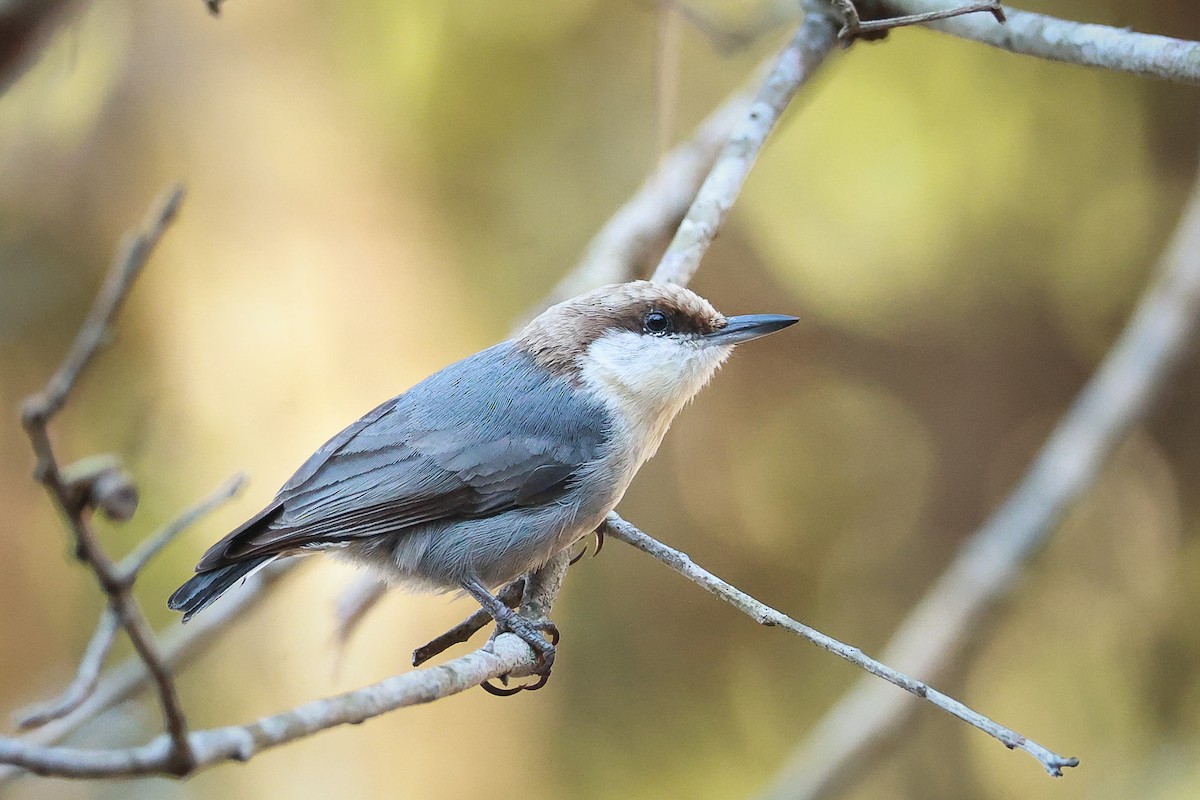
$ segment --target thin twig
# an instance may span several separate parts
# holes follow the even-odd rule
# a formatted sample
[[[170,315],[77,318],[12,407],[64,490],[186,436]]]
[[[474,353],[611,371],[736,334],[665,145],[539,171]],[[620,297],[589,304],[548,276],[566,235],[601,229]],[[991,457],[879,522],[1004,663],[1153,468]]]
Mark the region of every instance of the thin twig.
[[[833,50],[836,39],[835,25],[826,10],[809,10],[792,40],[779,57],[754,99],[747,114],[735,129],[703,183],[653,275],[657,282],[686,285],[699,267],[700,261],[723,224],[766,140],[796,92]]]
[[[26,730],[36,728],[63,717],[75,710],[91,695],[97,685],[103,664],[114,642],[120,626],[118,614],[111,606],[106,606],[101,614],[95,630],[80,661],[75,678],[59,697],[22,712],[18,721],[19,729]]]
[[[1065,758],[976,712],[954,699],[917,680],[865,655],[857,648],[843,643],[795,620],[764,604],[698,566],[685,554],[657,541],[614,513],[608,515],[605,524],[610,535],[650,555],[685,577],[743,612],[762,625],[780,627],[803,638],[917,697],[924,699],[961,720],[994,737],[1010,749],[1021,749],[1037,759],[1051,776],[1062,776],[1062,768],[1075,766],[1079,763],[1077,758]]]
[[[965,542],[950,565],[903,622],[883,651],[882,660],[933,679],[942,674],[964,647],[967,631],[976,632],[987,613],[1017,588],[1020,570],[1039,552],[1072,505],[1092,487],[1116,445],[1143,418],[1175,366],[1196,340],[1200,308],[1200,179],[1156,270],[1156,279],[1143,296],[1124,331],[1058,425],[1019,484],[985,524]],[[825,795],[858,769],[866,753],[899,734],[914,705],[907,697],[882,691],[873,681],[860,681],[830,710],[792,754],[765,796],[775,800],[811,800]]]
[[[477,632],[492,622],[491,617],[481,608],[447,631],[412,652],[412,666],[417,667],[454,646],[466,642]],[[513,609],[520,603],[524,589],[524,579],[520,578],[507,584],[497,593],[497,598]]]
[[[889,31],[897,28],[932,22],[975,13],[986,12],[991,14],[997,23],[1004,23],[1006,19],[1004,11],[998,0],[992,0],[926,12],[862,21],[853,0],[831,0],[843,15],[844,23],[838,34],[839,39],[845,42],[851,41],[856,38],[879,39]]]
[[[1045,59],[1101,68],[1190,84],[1200,84],[1200,43],[1096,24],[1078,22],[1020,10],[1005,5],[1006,25],[999,25],[993,20],[976,16],[959,17],[928,23],[934,29],[1010,51]],[[944,0],[886,0],[879,4],[898,14],[923,14],[945,8]]]
[[[191,760],[186,719],[168,669],[163,662],[152,631],[131,592],[131,580],[106,553],[92,529],[86,499],[92,493],[83,492],[63,479],[48,433],[48,424],[63,407],[79,378],[108,337],[112,323],[154,247],[177,212],[183,196],[182,187],[176,187],[164,194],[140,230],[127,236],[126,241],[112,267],[67,356],[42,392],[24,401],[22,420],[37,459],[35,478],[43,484],[65,518],[74,537],[78,556],[90,567],[140,658],[145,662],[157,689],[165,726],[172,744],[171,767],[177,772],[187,771]]]

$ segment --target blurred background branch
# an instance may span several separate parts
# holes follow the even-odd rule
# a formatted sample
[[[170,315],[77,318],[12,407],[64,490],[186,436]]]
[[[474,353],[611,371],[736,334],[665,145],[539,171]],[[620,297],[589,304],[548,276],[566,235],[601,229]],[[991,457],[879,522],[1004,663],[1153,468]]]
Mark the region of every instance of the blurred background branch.
[[[1021,588],[1021,573],[1059,527],[1065,514],[1095,483],[1116,447],[1145,416],[1184,354],[1193,347],[1200,314],[1200,184],[1198,180],[1174,234],[1161,256],[1154,278],[1124,330],[1013,491],[989,520],[961,546],[956,558],[904,620],[882,652],[881,660],[927,680],[939,680],[970,639],[979,636],[988,613]],[[862,773],[862,764],[901,737],[916,706],[912,698],[866,678],[860,679],[808,734],[789,758],[764,796],[772,800],[811,800],[835,795],[847,780]]]

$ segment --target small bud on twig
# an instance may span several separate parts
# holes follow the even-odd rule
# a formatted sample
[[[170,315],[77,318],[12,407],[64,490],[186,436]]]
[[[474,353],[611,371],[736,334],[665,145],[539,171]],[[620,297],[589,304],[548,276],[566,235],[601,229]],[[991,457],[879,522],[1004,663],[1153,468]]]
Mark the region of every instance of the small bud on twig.
[[[63,469],[63,481],[79,508],[96,508],[112,521],[123,522],[132,518],[138,506],[139,494],[133,479],[115,456],[106,454],[84,458]]]

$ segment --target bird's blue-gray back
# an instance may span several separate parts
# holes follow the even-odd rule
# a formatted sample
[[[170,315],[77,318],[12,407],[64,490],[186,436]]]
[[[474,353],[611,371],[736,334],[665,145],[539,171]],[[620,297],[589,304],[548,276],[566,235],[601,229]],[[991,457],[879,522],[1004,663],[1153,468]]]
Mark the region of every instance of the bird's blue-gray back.
[[[599,457],[609,422],[608,411],[576,390],[567,379],[538,368],[528,356],[507,341],[451,365],[375,409],[330,440],[299,469],[264,512],[211,548],[199,569],[213,568],[234,559],[391,532],[439,519],[489,516],[511,508],[553,502],[568,490],[573,474],[583,465]]]

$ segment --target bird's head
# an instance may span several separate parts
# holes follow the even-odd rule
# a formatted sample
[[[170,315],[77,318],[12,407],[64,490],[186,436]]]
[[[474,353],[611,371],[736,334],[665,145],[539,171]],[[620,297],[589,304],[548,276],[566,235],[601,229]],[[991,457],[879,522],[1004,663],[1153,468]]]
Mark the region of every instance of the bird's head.
[[[704,386],[737,344],[777,331],[798,321],[795,317],[763,314],[725,317],[706,300],[682,286],[641,281],[606,286],[555,305],[529,323],[516,339],[516,345],[530,354],[542,367],[563,376],[629,413],[669,419]]]

